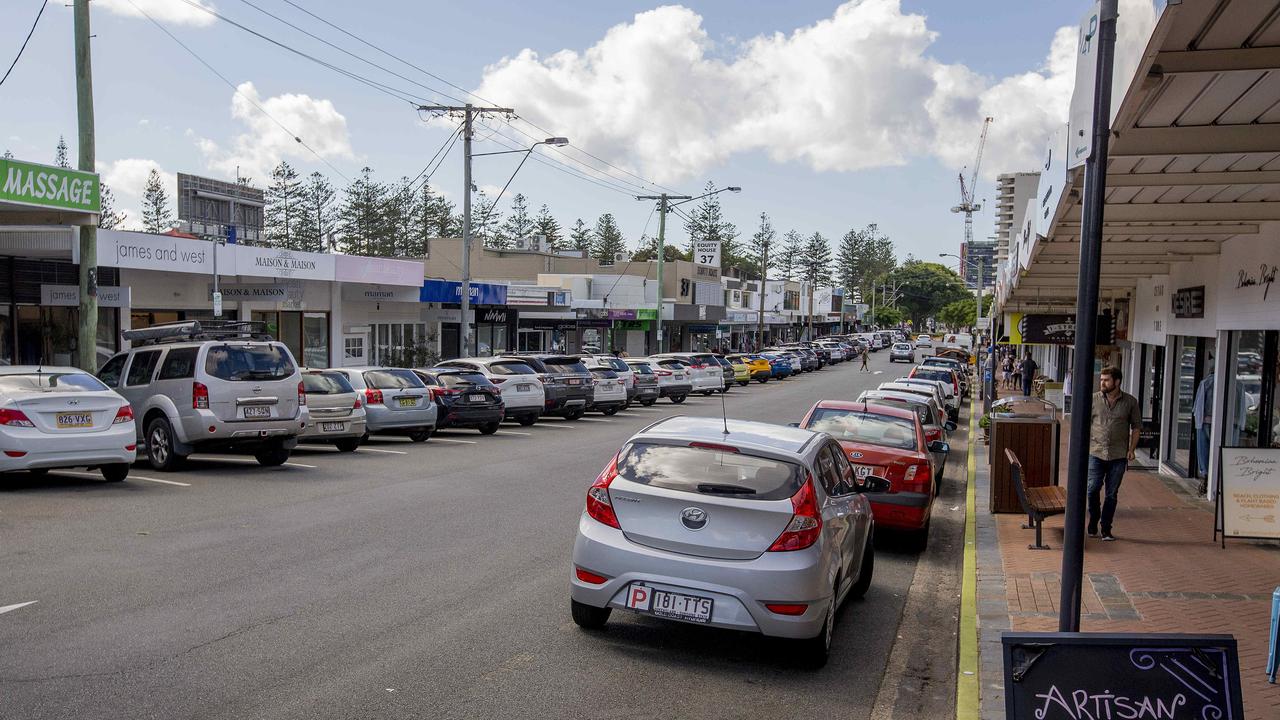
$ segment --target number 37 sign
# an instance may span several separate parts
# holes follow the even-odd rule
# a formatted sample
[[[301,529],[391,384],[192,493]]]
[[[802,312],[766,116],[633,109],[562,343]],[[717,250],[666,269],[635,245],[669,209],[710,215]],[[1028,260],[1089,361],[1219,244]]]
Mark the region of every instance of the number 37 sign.
[[[719,241],[714,241],[696,240],[693,245],[693,263],[700,265],[719,267],[721,264],[720,258],[721,246]]]

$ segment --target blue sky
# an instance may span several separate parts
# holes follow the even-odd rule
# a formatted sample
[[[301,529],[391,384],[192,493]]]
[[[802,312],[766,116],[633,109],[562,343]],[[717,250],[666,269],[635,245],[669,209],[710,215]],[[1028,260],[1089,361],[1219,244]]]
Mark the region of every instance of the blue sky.
[[[706,181],[744,186],[744,193],[724,197],[725,211],[747,237],[764,210],[780,230],[820,231],[834,240],[849,229],[875,222],[896,241],[900,256],[955,252],[962,235],[962,219],[948,211],[959,195],[955,174],[973,156],[983,114],[995,115],[984,171],[1031,170],[1049,127],[1064,119],[1072,72],[1061,51],[1086,3],[1000,0],[856,0],[852,2],[704,2],[664,7],[638,2],[496,1],[484,5],[386,0],[363,4],[316,0],[304,4],[315,13],[466,89],[507,105],[601,158],[674,189],[695,194]],[[416,175],[449,134],[448,127],[424,124],[406,101],[397,100],[253,38],[176,0],[136,0],[242,90],[240,97],[145,19],[131,15],[131,0],[97,0],[93,4],[97,161],[127,210],[135,207],[148,168],[230,176],[237,164],[263,184],[266,168],[282,157],[306,172],[321,170],[340,188],[344,178],[293,143],[242,98],[251,95],[349,177],[368,164],[382,180]],[[21,158],[49,162],[60,133],[73,145],[76,133],[70,9],[52,1],[23,58],[0,92],[0,145]],[[533,161],[525,166],[507,193],[524,192],[535,206],[545,202],[563,224],[612,211],[631,241],[657,228],[647,205]],[[303,37],[240,0],[193,0],[336,64],[423,96],[431,93]],[[432,88],[462,94],[325,28],[280,0],[251,2]],[[7,66],[39,7],[37,0],[9,0],[0,7],[0,58]],[[431,182],[458,200],[461,190],[461,161],[457,147]],[[476,183],[501,187],[516,159],[477,159]],[[978,239],[992,233],[989,214],[974,221]],[[600,167],[628,189],[634,178]],[[500,136],[523,139],[516,128],[500,126]],[[989,178],[979,185],[979,197],[992,197]],[[475,151],[503,149],[490,140]],[[677,220],[670,236],[684,237]]]

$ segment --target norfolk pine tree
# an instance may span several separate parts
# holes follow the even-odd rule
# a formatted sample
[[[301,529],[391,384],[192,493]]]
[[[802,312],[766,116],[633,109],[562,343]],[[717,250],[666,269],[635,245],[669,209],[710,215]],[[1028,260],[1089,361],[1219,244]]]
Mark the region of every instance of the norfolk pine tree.
[[[169,200],[157,170],[153,168],[149,174],[144,187],[142,217],[144,228],[147,232],[156,233],[162,233],[171,229],[172,217],[169,207]]]
[[[585,257],[590,255],[593,245],[593,235],[592,231],[585,223],[582,218],[578,218],[570,233],[570,239],[573,249],[583,252]]]
[[[281,161],[271,172],[271,180],[265,192],[266,205],[264,215],[266,240],[271,247],[298,250],[302,249],[298,237],[302,215],[302,184],[296,170],[285,161]]]
[[[564,249],[565,240],[563,230],[558,222],[550,213],[547,205],[543,203],[534,221],[536,227],[535,234],[542,235],[545,239],[544,249],[548,251],[556,251]]]
[[[591,255],[595,259],[602,264],[614,264],[617,253],[625,253],[627,248],[620,229],[611,213],[606,213],[598,219],[594,232],[595,238]]]

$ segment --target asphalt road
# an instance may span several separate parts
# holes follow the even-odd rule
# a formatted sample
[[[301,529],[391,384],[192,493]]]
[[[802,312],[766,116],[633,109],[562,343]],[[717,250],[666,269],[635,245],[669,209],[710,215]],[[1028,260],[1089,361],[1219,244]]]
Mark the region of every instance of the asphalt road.
[[[569,557],[586,487],[629,433],[668,414],[719,415],[721,399],[696,397],[678,407],[668,403],[570,423],[551,419],[527,429],[510,423],[493,438],[469,431],[444,432],[421,446],[396,439],[377,441],[352,456],[325,449],[299,449],[285,467],[265,469],[242,457],[197,456],[182,473],[161,474],[139,465],[127,482],[107,485],[88,472],[0,478],[0,718],[528,718],[801,717],[816,713],[844,718],[867,718],[883,685],[898,682],[885,674],[895,639],[919,630],[900,623],[919,556],[895,549],[891,536],[879,543],[874,583],[865,600],[848,603],[838,620],[831,663],[818,672],[788,665],[785,645],[759,636],[672,624],[615,611],[605,633],[585,633],[572,624],[568,610]],[[869,375],[848,362],[797,378],[730,391],[724,400],[730,417],[787,423],[821,398],[846,398],[906,371],[876,352]],[[963,447],[957,447],[947,470],[950,484],[963,475]]]

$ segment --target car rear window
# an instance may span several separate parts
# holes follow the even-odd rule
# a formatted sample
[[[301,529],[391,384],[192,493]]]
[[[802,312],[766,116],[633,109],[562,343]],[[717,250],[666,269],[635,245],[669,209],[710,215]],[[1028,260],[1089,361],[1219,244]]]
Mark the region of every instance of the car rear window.
[[[565,374],[586,374],[589,372],[586,366],[579,360],[575,358],[550,358],[543,361],[547,367],[549,372]]]
[[[380,390],[414,388],[422,388],[426,386],[421,379],[409,369],[387,369],[385,370],[372,370],[364,372],[364,379],[367,387]]]
[[[538,372],[528,364],[524,362],[514,361],[491,362],[488,367],[493,374],[498,375],[534,375]]]
[[[447,388],[479,386],[489,386],[493,384],[480,372],[452,372],[436,374],[436,378],[439,383]]]
[[[667,359],[665,360],[659,360],[658,365],[664,368],[679,370],[685,369],[686,365],[684,362],[673,359]]]
[[[607,356],[598,357],[599,364],[613,369],[617,371],[626,371],[630,369],[627,363],[620,358]]]
[[[17,392],[86,392],[108,390],[107,386],[95,377],[86,373],[59,373],[49,372],[45,373],[13,374],[0,375],[0,391]]]
[[[619,476],[636,483],[696,494],[718,495],[753,500],[779,500],[789,498],[797,492],[805,477],[799,466],[779,460],[720,450],[696,447],[635,443],[624,449],[617,466]]]
[[[913,350],[912,346],[906,343],[896,343],[893,349],[895,350],[908,351]]]
[[[843,441],[866,443],[900,449],[913,450],[917,448],[914,425],[906,419],[856,410],[848,410],[832,408],[817,408],[806,427],[812,430],[826,432]]]
[[[283,345],[273,344],[238,345],[225,344],[209,346],[206,356],[205,372],[212,377],[223,380],[234,381],[265,381],[286,379],[296,371],[291,357]]]
[[[355,391],[345,377],[336,373],[305,373],[302,377],[305,393],[310,394],[316,394],[321,395],[350,393]]]
[[[944,382],[949,384],[953,382],[951,371],[935,370],[922,370],[915,371],[913,377]]]
[[[646,363],[632,363],[627,365],[636,375],[653,375],[654,372],[651,366]]]
[[[931,420],[930,416],[930,412],[927,406],[921,404],[895,398],[868,398],[868,401],[874,404],[885,405],[909,410],[915,412],[921,424],[930,424]]]

